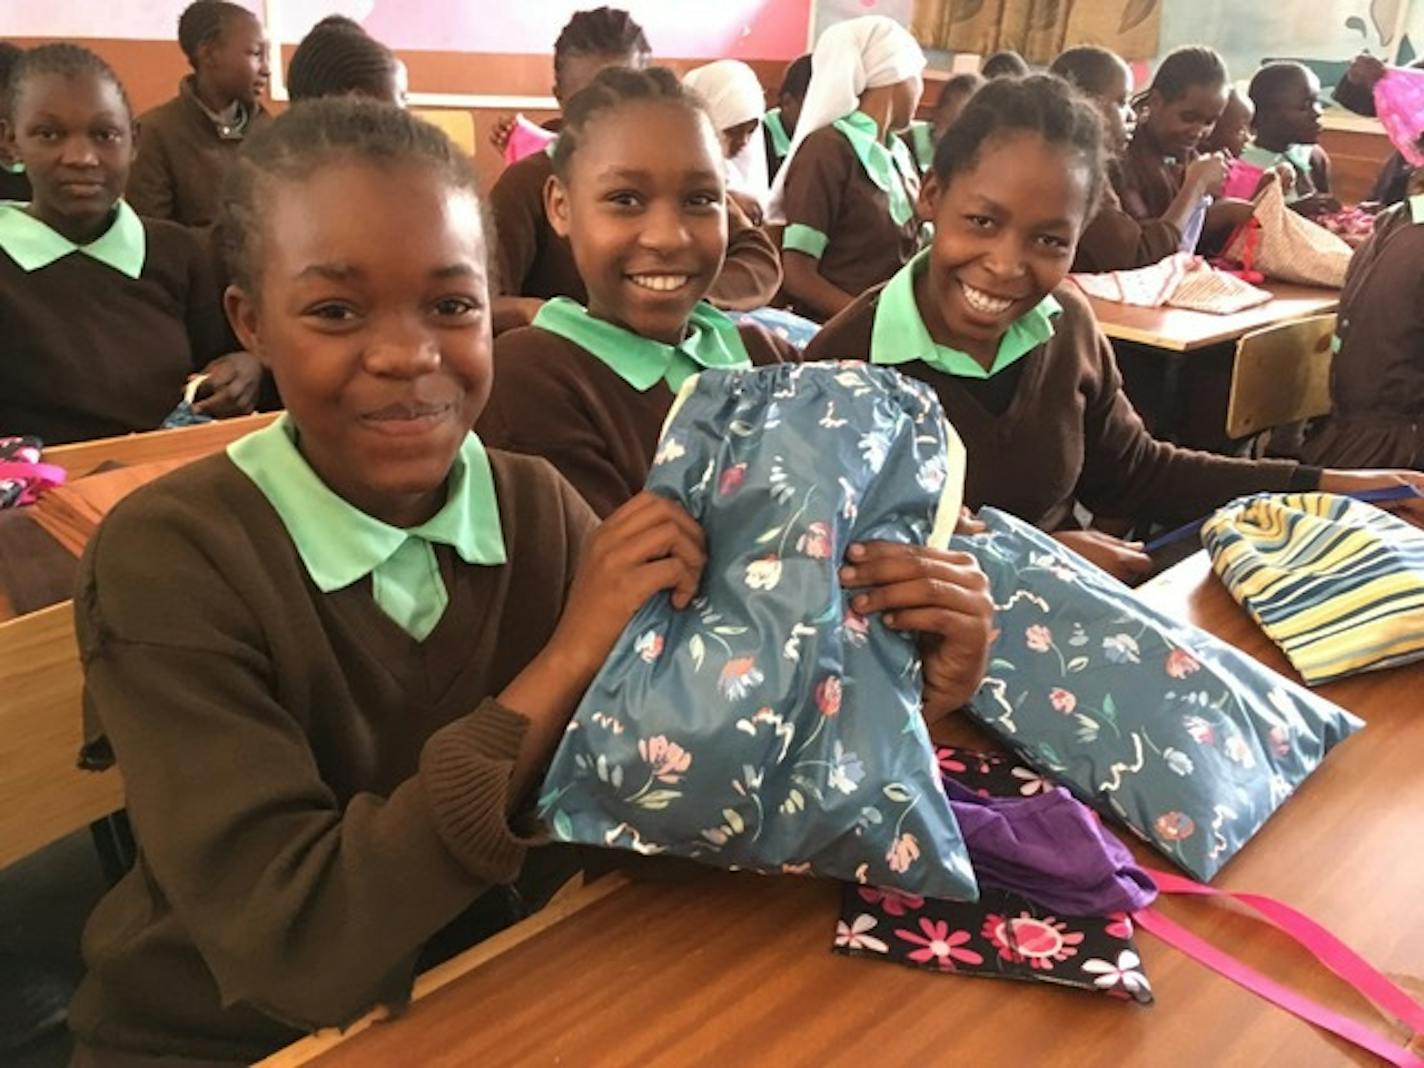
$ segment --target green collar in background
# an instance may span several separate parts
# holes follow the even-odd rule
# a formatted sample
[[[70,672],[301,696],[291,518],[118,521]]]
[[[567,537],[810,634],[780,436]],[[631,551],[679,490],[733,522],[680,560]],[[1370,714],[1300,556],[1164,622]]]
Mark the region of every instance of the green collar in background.
[[[30,214],[23,205],[13,202],[0,202],[0,247],[26,272],[36,271],[74,253],[86,255],[133,279],[138,279],[144,266],[146,251],[146,234],[141,220],[126,202],[119,200],[112,224],[100,237],[87,245],[78,245]]]
[[[926,268],[930,250],[925,250],[914,257],[890,279],[880,293],[873,322],[870,359],[875,364],[890,365],[919,360],[944,373],[961,378],[986,379],[991,378],[1047,341],[1055,332],[1054,319],[1063,310],[1051,293],[1010,325],[1000,342],[994,363],[987,371],[966,352],[935,343],[925,325],[915,298],[914,285],[916,276]]]
[[[730,317],[704,301],[695,306],[689,318],[687,337],[675,346],[647,338],[611,322],[591,316],[583,306],[567,297],[557,297],[545,302],[531,324],[573,342],[599,359],[635,389],[643,393],[662,380],[675,394],[689,376],[703,369],[749,367],[751,362],[736,325]]]
[[[765,113],[763,120],[766,127],[770,132],[772,148],[777,158],[784,158],[790,149],[790,136],[786,130],[781,117],[781,110],[778,106]]]
[[[902,226],[914,216],[914,207],[911,190],[918,191],[918,174],[913,157],[903,140],[893,134],[886,140],[880,138],[876,122],[863,112],[857,111],[831,124],[847,139],[870,180],[888,196],[890,218],[898,226]]]

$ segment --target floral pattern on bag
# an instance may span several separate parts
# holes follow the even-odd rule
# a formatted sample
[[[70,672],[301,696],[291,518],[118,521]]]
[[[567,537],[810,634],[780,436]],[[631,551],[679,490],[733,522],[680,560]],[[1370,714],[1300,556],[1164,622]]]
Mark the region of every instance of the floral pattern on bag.
[[[839,953],[882,959],[937,972],[1051,983],[1145,1004],[1154,1000],[1133,935],[1133,923],[1126,913],[1095,917],[1057,916],[1018,894],[984,886],[976,903],[940,901],[887,888],[846,885],[832,947]],[[1026,783],[1042,782],[1034,772],[999,754],[942,747],[935,754],[942,773],[985,797],[1035,793]]]
[[[686,611],[675,611],[664,593],[636,613],[571,721],[540,792],[539,811],[557,839],[694,858],[720,867],[834,877],[948,898],[973,899],[977,890],[962,839],[940,782],[921,709],[920,661],[915,640],[853,612],[837,571],[852,541],[928,542],[936,530],[943,545],[958,511],[962,453],[931,390],[892,371],[856,362],[707,372],[683,389],[660,444],[647,487],[680,502],[705,528],[709,556],[700,595]]]
[[[1111,813],[1196,878],[1208,881],[1255,833],[1333,747],[1363,725],[1361,721],[1194,626],[1173,620],[1145,605],[1129,589],[1033,527],[994,509],[982,510],[987,533],[954,537],[955,547],[972,553],[989,578],[998,616],[989,672],[968,709],[970,716],[1019,753],[1026,762],[1099,809]]]

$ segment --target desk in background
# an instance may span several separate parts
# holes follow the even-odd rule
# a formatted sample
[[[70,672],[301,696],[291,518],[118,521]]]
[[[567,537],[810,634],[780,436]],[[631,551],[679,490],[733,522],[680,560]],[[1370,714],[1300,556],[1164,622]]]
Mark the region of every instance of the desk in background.
[[[1281,283],[1267,283],[1262,287],[1273,294],[1273,299],[1267,303],[1231,315],[1221,315],[1169,307],[1147,308],[1089,298],[1090,304],[1104,332],[1110,339],[1178,353],[1188,352],[1224,343],[1233,343],[1251,331],[1282,322],[1333,312],[1338,304],[1339,291]]]
[[[407,1016],[338,1036],[323,1032],[263,1061],[264,1068],[377,1068],[392,1064],[717,1063],[797,1065],[833,1063],[1015,1065],[1372,1065],[1373,1059],[1257,998],[1140,931],[1138,937],[1158,1002],[1148,1009],[1045,986],[938,975],[830,953],[840,889],[831,882],[712,873],[685,883],[637,883],[615,874],[593,884],[550,916],[537,915],[425,976]],[[1415,695],[1424,683],[1424,664],[1356,677],[1325,688],[1322,693],[1365,718],[1370,726],[1338,749],[1217,879],[1217,886],[1267,893],[1302,908],[1415,993],[1424,992],[1424,925],[1419,922],[1419,887],[1424,884],[1420,823],[1424,804],[1424,725]],[[1366,1003],[1273,929],[1218,904],[1165,899],[1160,910],[1275,978],[1385,1034],[1390,1028]],[[1276,669],[1288,671],[1284,658],[1226,593],[1201,552],[1142,588],[1154,606],[1195,622]],[[985,746],[969,725],[956,721],[944,741]],[[1166,862],[1134,841],[1137,856],[1156,866]]]

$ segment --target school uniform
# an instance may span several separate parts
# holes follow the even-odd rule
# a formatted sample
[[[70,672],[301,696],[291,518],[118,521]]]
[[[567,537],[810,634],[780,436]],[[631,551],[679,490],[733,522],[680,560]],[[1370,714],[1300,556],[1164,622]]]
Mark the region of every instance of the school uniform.
[[[0,201],[12,201],[28,203],[32,198],[32,188],[23,164],[18,161],[10,164],[0,164]]]
[[[1086,299],[1070,283],[1060,287],[1008,328],[989,371],[968,355],[933,341],[914,301],[914,279],[927,266],[924,252],[883,286],[868,292],[828,323],[806,349],[806,360],[859,359],[890,366],[933,387],[968,452],[965,503],[974,509],[991,504],[1049,531],[1072,527],[1075,501],[1099,515],[1173,523],[1199,517],[1238,495],[1259,491],[1315,488],[1320,472],[1286,461],[1246,461],[1183,449],[1152,439],[1125,394],[1112,349],[1097,325]]]
[[[1073,272],[1092,273],[1131,269],[1151,265],[1177,252],[1182,244],[1182,231],[1173,223],[1163,218],[1136,219],[1126,211],[1111,179],[1104,188],[1098,209],[1081,234],[1072,268]],[[1115,164],[1109,173],[1119,169]]]
[[[1287,203],[1293,202],[1315,194],[1326,194],[1330,192],[1329,157],[1319,144],[1290,144],[1282,151],[1263,148],[1253,141],[1245,146],[1241,155],[1242,161],[1265,170],[1270,170],[1283,163],[1291,168],[1295,177],[1293,187],[1286,195]]]
[[[136,866],[98,905],[83,936],[87,973],[69,1009],[83,1064],[144,1064],[163,1055],[209,1062],[251,1062],[317,1028],[347,1024],[378,1003],[404,1006],[416,971],[509,919],[507,887],[535,864],[536,829],[508,792],[508,779],[529,722],[496,697],[550,640],[595,517],[544,462],[487,450],[470,434],[452,467],[447,500],[435,517],[408,531],[388,526],[343,501],[305,464],[287,416],[275,424],[134,493],[111,512],[85,553],[76,600],[77,637],[85,671],[86,765],[99,768],[117,759],[138,847]]]
[[[676,347],[643,337],[613,323],[593,317],[574,302],[562,297],[545,303],[531,326],[501,334],[495,341],[493,392],[475,429],[492,446],[543,457],[553,464],[602,518],[642,490],[675,392],[689,376],[705,369],[733,368],[799,361],[794,347],[754,323],[739,325],[704,301],[692,311],[687,338]]]
[[[588,292],[578,271],[568,239],[557,234],[549,224],[544,210],[544,189],[554,170],[549,151],[533,153],[506,168],[489,193],[499,249],[497,268],[499,291],[506,295],[546,299],[562,296],[586,304]],[[730,197],[727,203],[728,225],[728,248],[723,266],[707,297],[712,303],[727,310],[748,311],[770,304],[781,284],[781,265],[772,241]]]
[[[1134,219],[1141,221],[1159,219],[1165,215],[1181,189],[1184,178],[1184,166],[1177,161],[1165,158],[1139,134],[1131,141],[1118,166],[1111,169],[1109,177],[1123,210]]]
[[[899,135],[910,151],[921,179],[932,171],[936,145],[933,125],[928,122],[917,120],[911,123],[910,127]]]
[[[79,247],[13,203],[0,205],[0,369],[0,434],[33,434],[52,444],[154,429],[179,403],[187,376],[231,349],[210,251],[191,230],[160,220],[141,220],[127,203],[119,201],[112,224],[95,242]]]
[[[763,117],[762,125],[769,176],[775,177],[790,150],[791,134],[786,128],[782,116],[781,109],[777,107],[767,111]]]
[[[204,227],[218,221],[222,180],[248,135],[271,118],[259,103],[250,109],[236,101],[226,114],[213,113],[197,96],[192,74],[181,80],[177,97],[139,116],[138,149],[124,196],[141,216],[171,220],[187,226]]]
[[[1378,216],[1372,237],[1354,254],[1341,295],[1337,331],[1339,345],[1331,370],[1332,414],[1313,425],[1302,454],[1311,462],[1330,467],[1410,467],[1424,470],[1424,196],[1415,196]]]
[[[905,143],[893,135],[886,141],[879,138],[874,120],[858,111],[806,136],[787,168],[782,206],[786,224],[782,240],[783,251],[798,251],[817,260],[820,275],[852,296],[887,280],[912,256],[919,242],[920,224],[914,209],[919,186],[915,164]],[[821,313],[803,304],[793,303],[795,312],[820,321]]]

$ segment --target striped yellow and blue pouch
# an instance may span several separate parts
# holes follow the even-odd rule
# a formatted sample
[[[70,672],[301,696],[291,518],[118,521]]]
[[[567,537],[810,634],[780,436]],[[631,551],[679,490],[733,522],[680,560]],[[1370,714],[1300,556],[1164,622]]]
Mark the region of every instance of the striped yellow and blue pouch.
[[[1201,536],[1214,568],[1234,598],[1246,608],[1311,686],[1354,674],[1424,658],[1424,532],[1371,505],[1330,493],[1245,496],[1217,511],[1203,526]]]

